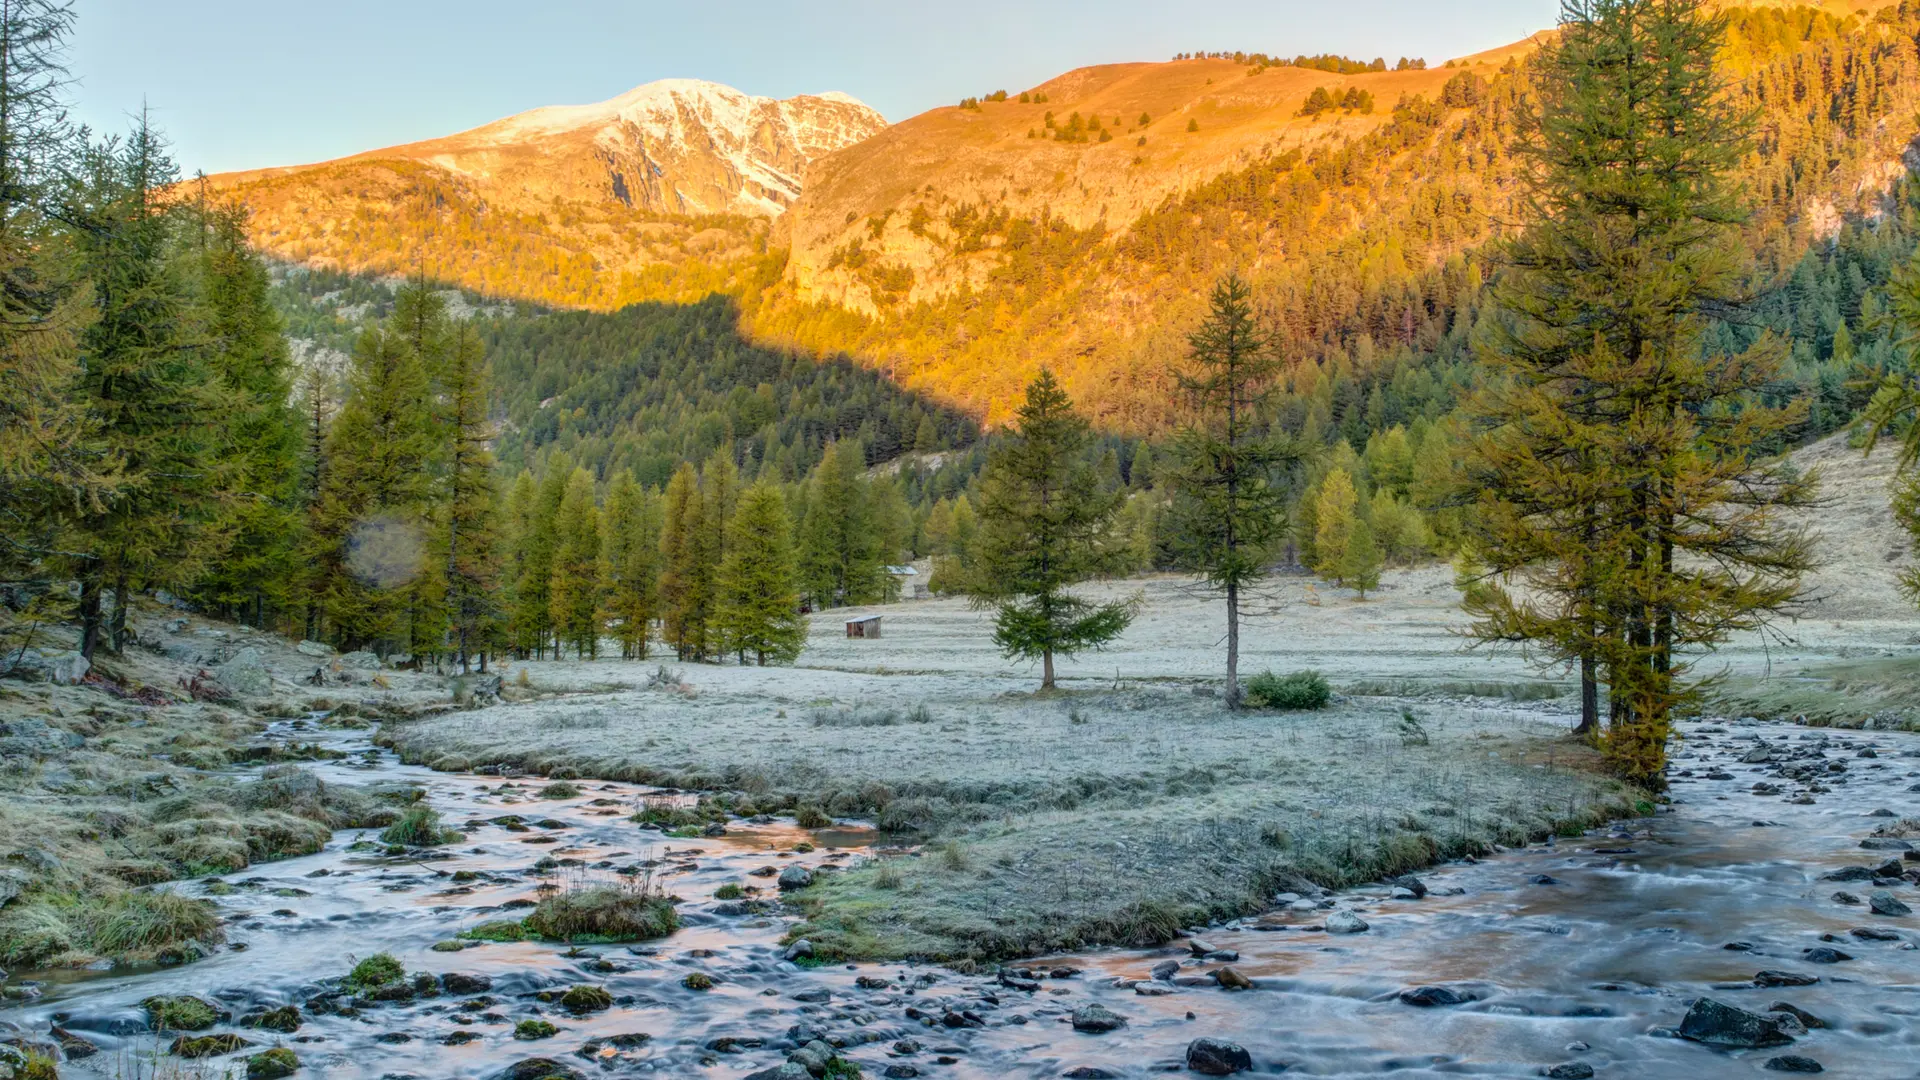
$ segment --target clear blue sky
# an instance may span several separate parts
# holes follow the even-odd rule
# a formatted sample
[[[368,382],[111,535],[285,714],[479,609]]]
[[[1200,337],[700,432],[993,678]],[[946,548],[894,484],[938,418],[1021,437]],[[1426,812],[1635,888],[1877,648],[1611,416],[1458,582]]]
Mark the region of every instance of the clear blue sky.
[[[539,105],[596,102],[658,77],[702,77],[770,97],[837,89],[859,97],[895,121],[969,94],[1031,86],[1066,70],[1091,63],[1167,59],[1174,51],[1236,49],[1284,54],[1332,52],[1364,58],[1422,56],[1434,62],[1499,45],[1552,25],[1558,0],[1110,0],[1070,3],[1053,0],[813,0],[809,2],[542,0],[78,0],[80,22],[72,54],[77,118],[99,129],[120,129],[144,101],[172,140],[182,169],[216,171],[312,161],[458,131]]]

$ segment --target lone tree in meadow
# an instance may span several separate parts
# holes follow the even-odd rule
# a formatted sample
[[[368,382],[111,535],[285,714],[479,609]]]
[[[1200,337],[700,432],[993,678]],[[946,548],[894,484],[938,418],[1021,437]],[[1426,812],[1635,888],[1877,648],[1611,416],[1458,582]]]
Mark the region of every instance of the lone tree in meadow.
[[[1285,527],[1285,495],[1270,482],[1274,471],[1290,455],[1268,435],[1263,409],[1279,362],[1272,338],[1255,323],[1247,283],[1230,273],[1212,290],[1210,315],[1189,339],[1190,365],[1177,379],[1190,401],[1193,419],[1178,434],[1170,479],[1175,492],[1175,549],[1182,565],[1201,574],[1209,587],[1224,596],[1226,608],[1226,703],[1232,709],[1242,700],[1238,677],[1241,592],[1262,577],[1268,554]]]
[[[1709,324],[1741,303],[1737,227],[1744,215],[1731,175],[1748,144],[1754,118],[1733,111],[1713,63],[1725,24],[1702,0],[1566,0],[1560,34],[1534,60],[1538,105],[1519,148],[1528,164],[1530,224],[1503,249],[1492,323],[1477,345],[1485,387],[1468,405],[1477,429],[1462,473],[1463,495],[1475,507],[1473,547],[1486,572],[1467,589],[1478,641],[1521,644],[1549,661],[1581,665],[1587,721],[1618,774],[1644,785],[1660,785],[1672,714],[1695,696],[1687,657],[1740,631],[1759,628],[1794,603],[1810,556],[1805,537],[1780,519],[1782,510],[1810,504],[1814,479],[1788,471],[1765,455],[1804,415],[1804,406],[1770,408],[1758,393],[1777,377],[1780,347],[1767,337],[1737,354],[1723,351]],[[1606,684],[1611,716],[1598,730],[1598,685]]]
[[[994,640],[1008,657],[1042,661],[1044,690],[1055,687],[1054,656],[1100,648],[1118,636],[1132,620],[1133,606],[1127,603],[1095,603],[1068,593],[1070,586],[1119,567],[1125,550],[1111,540],[1111,524],[1125,493],[1100,489],[1089,453],[1090,430],[1050,371],[1045,370],[1030,384],[1010,435],[993,450],[980,482],[979,524],[970,587],[975,602],[996,612]]]

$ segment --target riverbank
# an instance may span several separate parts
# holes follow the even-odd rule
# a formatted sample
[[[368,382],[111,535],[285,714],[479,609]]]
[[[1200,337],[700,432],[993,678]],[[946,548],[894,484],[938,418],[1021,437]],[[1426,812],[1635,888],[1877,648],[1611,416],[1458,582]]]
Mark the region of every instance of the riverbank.
[[[1591,750],[1567,738],[1571,714],[1554,692],[1507,658],[1461,658],[1438,602],[1296,605],[1283,635],[1250,634],[1252,663],[1284,671],[1316,665],[1368,677],[1405,696],[1342,695],[1323,712],[1229,712],[1205,674],[1214,606],[1167,579],[1117,586],[1144,591],[1144,615],[1119,649],[1066,666],[1060,691],[1037,694],[1034,676],[992,653],[985,616],[953,601],[887,607],[882,641],[848,641],[818,619],[801,667],[778,669],[605,661],[513,663],[513,680],[537,690],[574,691],[544,702],[441,714],[384,724],[378,740],[409,762],[447,771],[495,769],[703,790],[714,821],[771,815],[874,821],[899,848],[793,894],[810,918],[793,932],[831,958],[989,961],[1102,944],[1159,944],[1187,926],[1268,909],[1277,893],[1352,885],[1649,810],[1643,796],[1599,774]],[[1437,583],[1412,576],[1395,584],[1409,594]],[[1320,625],[1305,649],[1292,631]]]

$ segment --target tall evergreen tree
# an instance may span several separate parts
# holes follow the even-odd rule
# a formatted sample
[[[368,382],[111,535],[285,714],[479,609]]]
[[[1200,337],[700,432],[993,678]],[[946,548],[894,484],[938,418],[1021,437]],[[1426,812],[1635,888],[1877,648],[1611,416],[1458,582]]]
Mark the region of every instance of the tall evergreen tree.
[[[531,502],[526,505],[524,522],[517,538],[515,559],[519,565],[512,618],[512,636],[515,648],[523,655],[540,657],[552,641],[554,624],[552,616],[552,585],[557,541],[557,521],[574,468],[572,457],[561,451],[548,456]]]
[[[166,586],[182,588],[193,581],[208,551],[207,527],[227,482],[219,452],[228,400],[209,367],[200,310],[191,303],[176,242],[181,218],[163,195],[177,177],[156,132],[143,121],[125,140],[111,140],[85,148],[65,215],[77,222],[80,251],[98,313],[82,337],[81,367],[71,392],[98,424],[106,455],[123,470],[116,494],[106,501],[64,506],[60,563],[80,585],[81,652],[90,658],[105,634],[116,651],[132,589]],[[112,626],[103,622],[103,597],[113,592]]]
[[[208,205],[203,199],[191,209],[211,372],[228,397],[218,455],[228,467],[229,486],[213,526],[220,550],[193,592],[203,603],[261,626],[295,603],[306,521],[300,486],[301,420],[291,402],[292,365],[280,318],[271,305],[266,267],[246,242],[244,209]]]
[[[661,502],[657,494],[640,487],[630,472],[621,471],[610,481],[604,507],[607,572],[607,615],[622,646],[622,659],[645,659],[653,622],[657,614],[658,581],[661,546]]]
[[[816,608],[872,603],[886,599],[887,580],[882,531],[857,441],[845,440],[829,443],[808,484],[805,512],[800,531],[801,574],[804,591]]]
[[[555,524],[550,599],[551,620],[561,644],[571,644],[581,659],[596,658],[602,621],[603,544],[600,514],[595,501],[594,476],[584,468],[575,468],[568,478]]]
[[[806,618],[799,613],[800,599],[796,582],[797,569],[792,543],[792,526],[778,488],[762,482],[744,492],[728,529],[728,553],[718,576],[719,596],[714,621],[727,650],[754,657],[758,665],[791,663],[803,649],[807,630]]]
[[[1008,437],[993,450],[981,480],[975,575],[969,583],[975,602],[996,612],[994,641],[1008,657],[1041,661],[1043,690],[1055,687],[1054,657],[1102,647],[1123,632],[1134,614],[1131,603],[1095,603],[1069,593],[1070,587],[1114,568],[1125,551],[1108,534],[1123,495],[1100,490],[1088,454],[1091,440],[1087,421],[1073,411],[1070,399],[1047,369],[1031,382]]]
[[[1789,474],[1765,456],[1805,411],[1769,408],[1758,396],[1777,374],[1778,348],[1770,339],[1730,356],[1706,330],[1742,302],[1734,228],[1744,215],[1732,173],[1748,147],[1753,117],[1735,111],[1714,63],[1726,22],[1701,0],[1566,0],[1560,35],[1535,59],[1538,106],[1521,149],[1529,163],[1529,225],[1507,248],[1495,298],[1500,312],[1477,350],[1491,377],[1471,408],[1479,430],[1463,477],[1478,513],[1475,546],[1489,573],[1467,593],[1481,641],[1528,643],[1554,661],[1580,663],[1590,717],[1599,681],[1607,683],[1611,716],[1601,744],[1617,772],[1641,784],[1660,785],[1671,715],[1691,697],[1686,652],[1761,625],[1794,603],[1809,554],[1804,537],[1780,521],[1780,511],[1811,499],[1813,478]]]
[[[659,588],[664,640],[673,646],[680,660],[704,658],[708,632],[707,615],[710,608],[712,581],[703,558],[701,538],[707,529],[703,522],[704,507],[698,474],[690,463],[683,463],[670,479],[665,492],[661,547],[662,569]]]
[[[1262,578],[1266,562],[1285,525],[1285,493],[1273,484],[1273,474],[1287,454],[1267,433],[1263,413],[1279,360],[1272,338],[1256,324],[1246,282],[1230,273],[1213,288],[1209,317],[1189,339],[1190,367],[1177,378],[1192,405],[1193,419],[1177,434],[1171,479],[1176,492],[1175,529],[1182,566],[1200,572],[1208,586],[1223,596],[1226,607],[1226,704],[1236,709],[1242,700],[1238,676],[1241,592]]]
[[[483,342],[472,326],[462,323],[451,332],[441,367],[442,402],[448,446],[441,528],[454,659],[464,673],[468,669],[473,652],[478,651],[482,671],[502,608],[495,594],[500,582],[500,545],[495,468],[491,445],[496,433],[488,415],[488,382]]]
[[[325,451],[327,465],[315,524],[321,604],[330,638],[343,647],[411,648],[414,633],[407,619],[414,598],[411,590],[428,561],[431,464],[437,445],[427,377],[411,347],[382,327],[364,330],[356,345],[343,402],[328,434]]]
[[[48,211],[59,199],[55,182],[73,139],[63,110],[64,50],[74,20],[71,4],[57,0],[0,0],[0,572],[19,574],[50,553],[59,518],[53,511],[69,503],[98,507],[113,491],[118,464],[94,434],[97,420],[70,389],[78,374],[80,336],[95,314],[73,243]]]

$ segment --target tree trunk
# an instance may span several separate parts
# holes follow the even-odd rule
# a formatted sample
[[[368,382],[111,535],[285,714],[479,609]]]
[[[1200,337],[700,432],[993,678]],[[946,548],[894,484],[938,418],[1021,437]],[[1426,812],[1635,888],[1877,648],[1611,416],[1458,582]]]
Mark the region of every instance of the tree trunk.
[[[1230,582],[1226,588],[1227,626],[1226,685],[1226,704],[1229,709],[1238,709],[1241,704],[1241,692],[1237,677],[1239,642],[1238,614],[1238,584]]]
[[[114,607],[109,626],[108,642],[110,653],[117,656],[122,652],[127,641],[127,611],[129,604],[129,590],[126,578],[123,573],[116,580],[114,591]]]
[[[1573,734],[1583,736],[1589,736],[1599,728],[1596,663],[1592,655],[1583,655],[1580,660],[1581,670],[1581,721]]]
[[[91,662],[98,644],[101,626],[101,591],[96,571],[91,570],[82,576],[78,611],[81,623],[80,653]]]
[[[1055,679],[1052,649],[1043,649],[1043,679],[1042,690],[1055,689]]]

